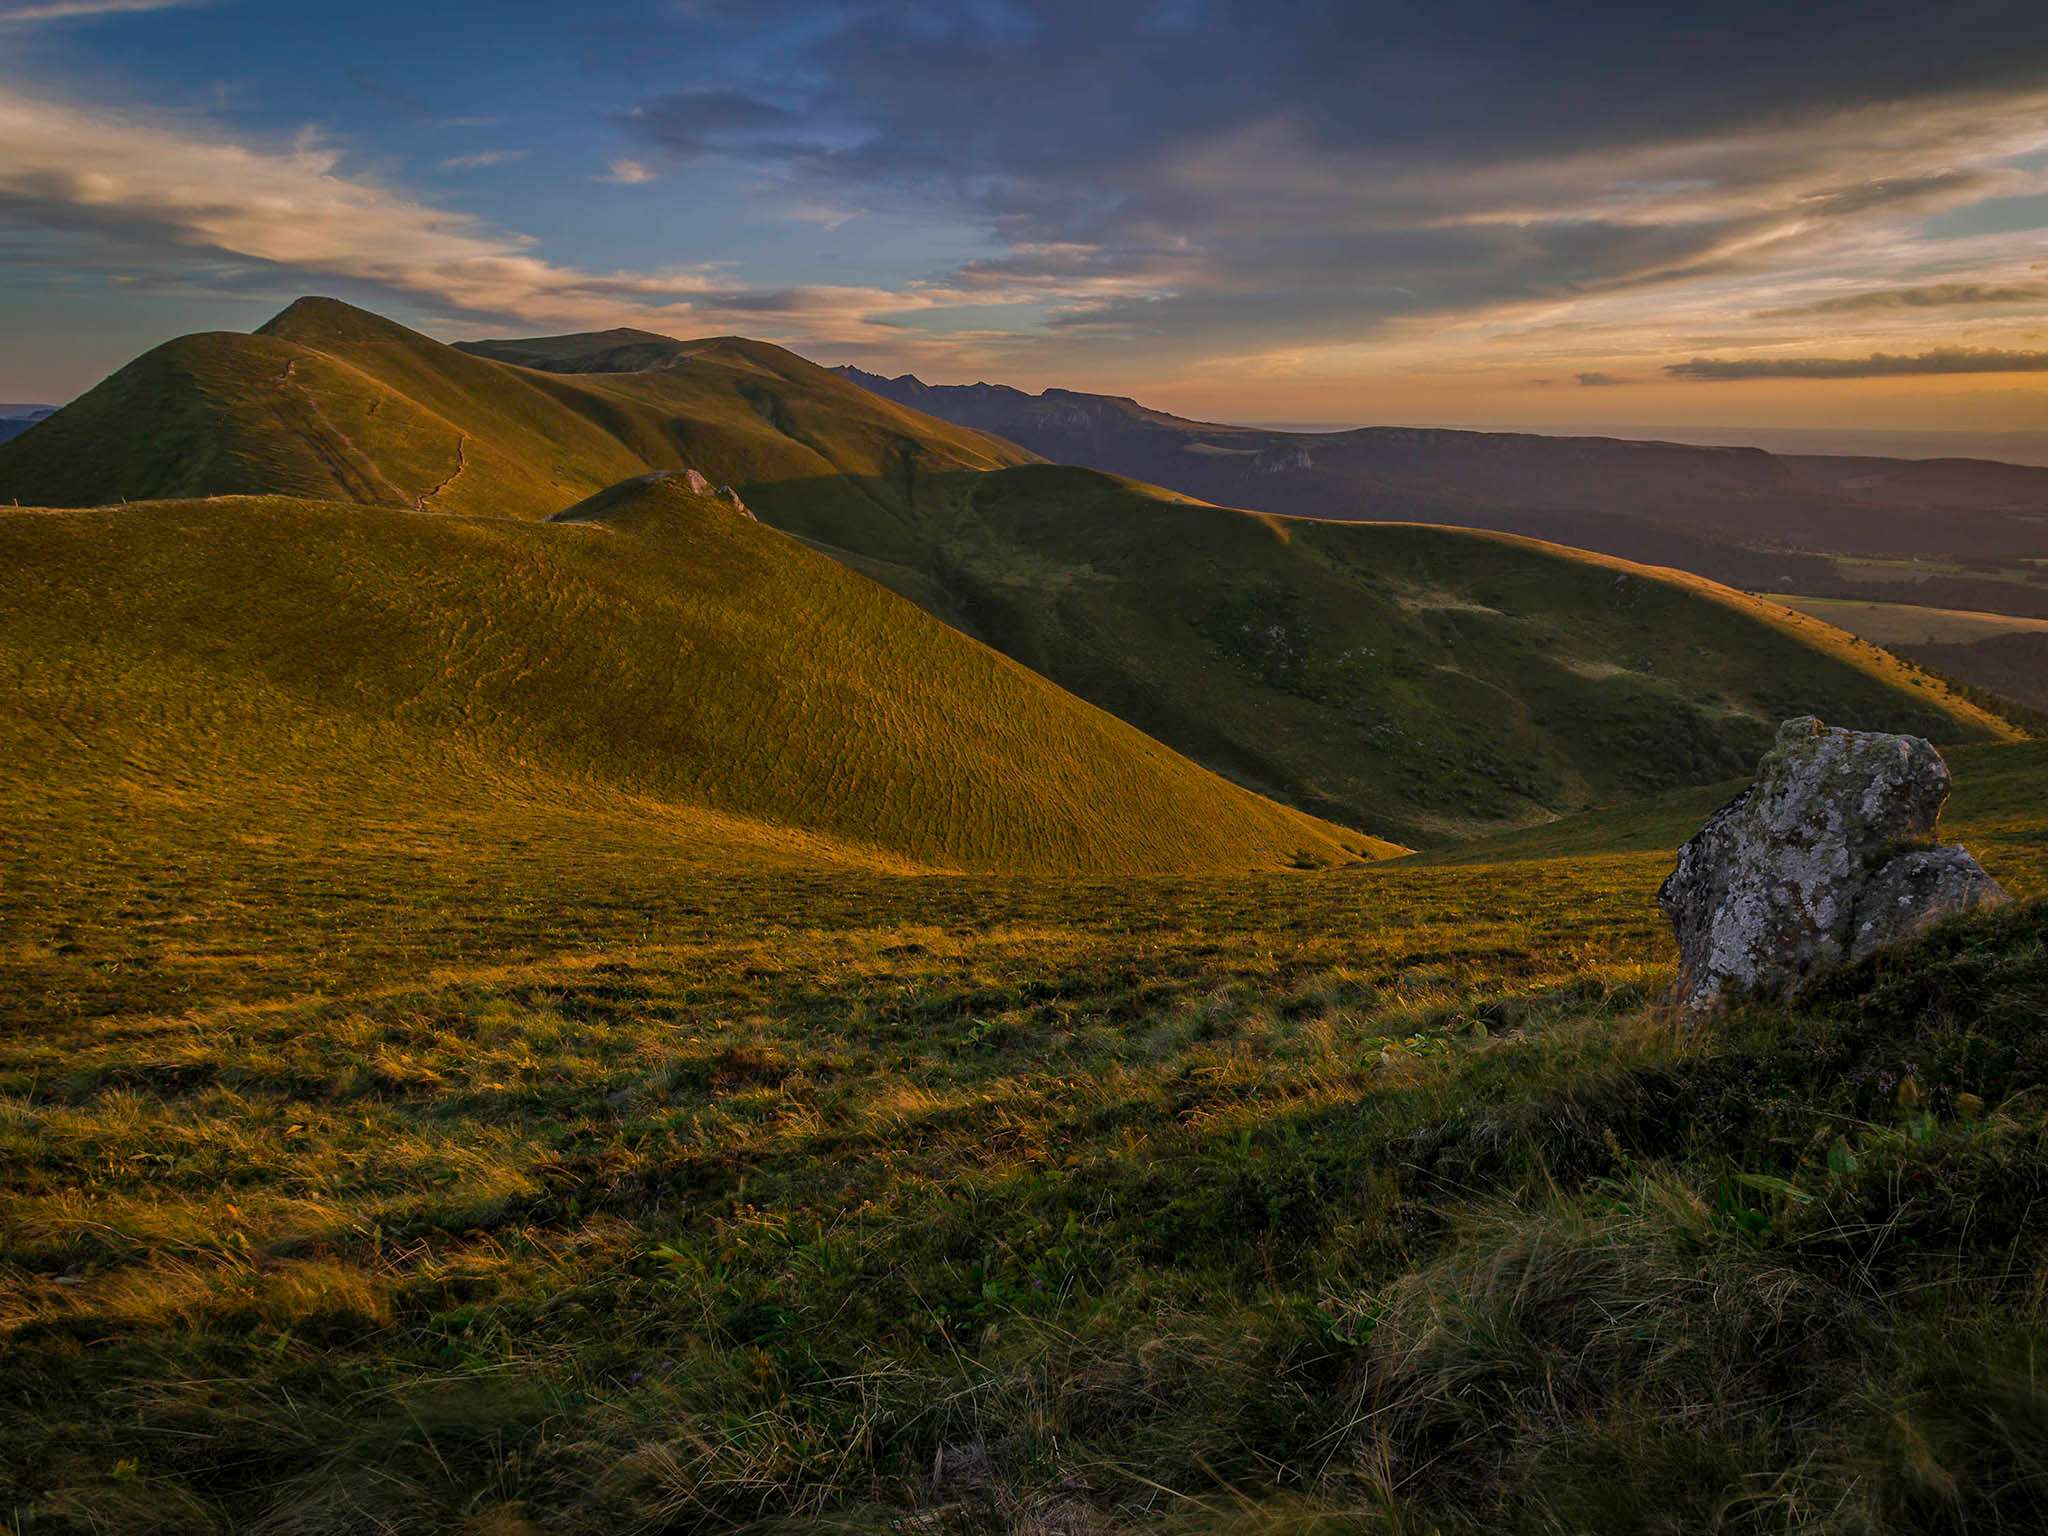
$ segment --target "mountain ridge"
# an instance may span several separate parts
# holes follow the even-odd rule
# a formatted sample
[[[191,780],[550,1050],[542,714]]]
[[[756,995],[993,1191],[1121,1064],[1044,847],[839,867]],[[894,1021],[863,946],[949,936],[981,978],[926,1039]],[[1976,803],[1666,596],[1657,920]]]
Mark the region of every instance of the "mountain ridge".
[[[541,518],[648,469],[692,469],[739,488],[749,502],[781,503],[792,516],[838,504],[839,515],[907,516],[914,472],[1001,466],[1030,460],[1021,450],[889,403],[780,348],[732,337],[666,345],[689,355],[665,370],[573,376],[507,364],[443,343],[339,301],[309,297],[293,303],[252,334],[213,331],[174,339],[150,351],[0,449],[0,496],[27,504],[74,506],[216,494],[273,494]]]
[[[1046,458],[1123,473],[1215,501],[1272,511],[1363,520],[1406,518],[1500,528],[1648,561],[1697,543],[1692,560],[1665,560],[1726,580],[1760,564],[1729,545],[1764,544],[1788,552],[1821,549],[1878,554],[2048,554],[2048,469],[1965,459],[1918,460],[1808,455],[1597,436],[1556,436],[1443,428],[1369,427],[1323,433],[1290,432],[1197,421],[1147,407],[1130,397],[1051,388],[1034,395],[1000,384],[930,385],[909,373],[892,379],[843,365],[840,375],[926,412],[1011,439]]]

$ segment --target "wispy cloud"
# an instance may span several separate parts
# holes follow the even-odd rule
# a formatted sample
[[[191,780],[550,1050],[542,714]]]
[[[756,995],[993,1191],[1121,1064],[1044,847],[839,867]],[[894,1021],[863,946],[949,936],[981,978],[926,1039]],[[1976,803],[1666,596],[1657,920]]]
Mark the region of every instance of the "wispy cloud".
[[[2048,372],[2048,352],[1960,348],[1939,348],[1915,355],[1875,353],[1863,358],[1796,357],[1790,358],[1696,359],[1667,366],[1666,373],[1677,378],[1713,382],[1764,379],[1836,380],[1901,376]]]
[[[1003,292],[927,283],[900,288],[812,283],[750,290],[717,266],[652,271],[593,272],[547,260],[530,237],[502,231],[347,170],[341,150],[310,133],[279,147],[248,145],[170,117],[125,114],[25,93],[0,81],[0,227],[22,234],[13,245],[23,260],[38,231],[60,243],[67,266],[114,282],[124,267],[147,272],[151,284],[211,285],[210,292],[317,288],[338,281],[381,288],[473,332],[482,322],[584,329],[631,325],[685,335],[741,330],[796,344],[817,343],[868,356],[878,349],[931,355],[956,339],[906,336],[901,317],[956,305],[1035,301],[1037,289]]]
[[[959,288],[1041,286],[1046,299],[1032,325],[1036,367],[1075,376],[1184,377],[1195,365],[1281,355],[1314,370],[1333,352],[1364,373],[1427,367],[1431,357],[1517,379],[1600,374],[1640,384],[1673,359],[1723,344],[1759,350],[1810,334],[1814,353],[1842,348],[1841,330],[1773,312],[1853,292],[1960,284],[2007,288],[2010,258],[1929,229],[1929,220],[2048,189],[2038,154],[2048,142],[2048,8],[2004,8],[1998,48],[1960,29],[1930,30],[1913,0],[1873,0],[1846,31],[1821,8],[1728,0],[1711,30],[1672,21],[1667,8],[1481,0],[1442,9],[1298,6],[1280,28],[1257,0],[1204,0],[1199,27],[1154,26],[1156,8],[1055,0],[1025,7],[931,0],[912,27],[889,6],[802,4],[804,41],[766,70],[737,47],[716,88],[649,96],[623,120],[654,166],[719,156],[748,166],[792,199],[897,211],[908,207],[981,235],[995,253],[941,280]],[[1918,352],[1930,306],[1858,309],[1853,347]],[[1569,318],[1609,349],[1572,350],[1555,326]],[[692,15],[708,27],[747,8],[697,5]],[[1995,343],[1958,325],[1941,343]]]
[[[178,120],[139,117],[31,96],[0,84],[0,220],[147,253],[175,250],[236,256],[295,270],[371,283],[479,313],[583,313],[686,296],[710,286],[704,273],[589,273],[556,265],[534,254],[531,242],[342,171],[340,151],[309,135],[286,147],[258,148],[193,131]]]
[[[520,162],[527,158],[529,152],[524,149],[495,149],[447,157],[439,162],[441,168],[445,170],[488,168]]]
[[[578,174],[623,190],[587,199],[577,246],[641,217],[650,199],[744,197],[747,216],[701,231],[710,255],[767,249],[766,217],[831,229],[862,209],[873,240],[784,237],[775,265],[814,258],[813,281],[760,290],[730,266],[599,274],[545,259],[545,248],[363,171],[335,141],[256,142],[180,117],[121,113],[44,94],[27,118],[0,121],[0,218],[29,230],[59,281],[111,268],[128,252],[156,278],[224,264],[383,286],[418,301],[402,312],[459,326],[491,314],[565,328],[625,324],[690,333],[739,328],[894,370],[957,358],[963,374],[1116,388],[1224,377],[1294,414],[1331,388],[1371,377],[1404,410],[1416,385],[1524,391],[1548,377],[1579,412],[1620,411],[1643,389],[1754,359],[1838,362],[2047,345],[2048,272],[2035,270],[2048,198],[2048,7],[2001,1],[1997,47],[1979,29],[1927,27],[1925,0],[1868,0],[1849,29],[1827,8],[1725,0],[1712,29],[1600,0],[1459,0],[1453,24],[1441,8],[1301,4],[1279,28],[1263,0],[1203,0],[1199,25],[1161,26],[1158,6],[930,0],[914,9],[862,0],[689,0],[634,20],[682,70],[641,57],[596,95],[621,137]],[[358,77],[363,109],[445,127],[479,102],[407,95],[399,84]],[[425,163],[479,174],[500,160],[510,127],[435,143]],[[54,15],[168,0],[0,0],[0,13]]]
[[[836,232],[850,222],[860,216],[860,210],[815,200],[801,200],[784,208],[782,216],[793,222],[812,224],[830,233]]]
[[[1621,377],[1600,370],[1580,371],[1576,376],[1576,382],[1583,387],[1605,387],[1621,385],[1629,381]]]
[[[0,0],[0,26],[99,19],[108,17],[189,8],[209,3],[211,0]]]

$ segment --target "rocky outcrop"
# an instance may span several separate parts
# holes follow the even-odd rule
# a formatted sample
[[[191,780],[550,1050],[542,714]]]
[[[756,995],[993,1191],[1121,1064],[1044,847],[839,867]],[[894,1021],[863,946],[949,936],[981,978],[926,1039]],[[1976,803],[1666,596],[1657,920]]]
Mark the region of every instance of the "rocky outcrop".
[[[688,468],[681,472],[686,485],[694,493],[711,497],[725,502],[738,512],[752,520],[757,520],[735,490],[729,485],[713,485],[707,478],[694,468]]]
[[[1680,951],[1679,977],[1667,999],[1695,1019],[1745,996],[1787,996],[1816,973],[1898,942],[1943,918],[2009,899],[1964,849],[1934,847],[1933,831],[1952,784],[1947,766],[1932,744],[1918,737],[1830,728],[1811,716],[1786,721],[1751,787],[1719,810],[1683,848],[1658,897],[1676,932]]]

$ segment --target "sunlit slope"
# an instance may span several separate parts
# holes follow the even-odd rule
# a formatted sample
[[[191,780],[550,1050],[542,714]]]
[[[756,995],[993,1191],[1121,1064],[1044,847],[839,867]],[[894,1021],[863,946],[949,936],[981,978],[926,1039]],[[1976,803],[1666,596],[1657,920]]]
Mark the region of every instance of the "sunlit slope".
[[[1000,439],[946,423],[881,398],[840,376],[770,344],[732,337],[677,341],[643,332],[625,331],[523,340],[465,343],[459,349],[520,367],[521,375],[585,413],[652,467],[691,467],[739,489],[751,507],[787,529],[836,543],[851,543],[898,560],[916,561],[928,554],[931,523],[957,493],[963,475],[1033,462],[1033,456]]]
[[[1930,678],[1829,626],[1693,577],[1505,535],[1418,525],[1371,525],[1283,519],[1216,508],[1088,470],[1039,466],[975,478],[933,540],[933,557],[915,571],[852,557],[1005,651],[1219,771],[1319,813],[1411,842],[1437,842],[1748,770],[1782,718],[1808,712],[1862,727],[1912,730],[1946,742],[1999,738],[2010,730]]]
[[[480,511],[539,517],[645,467],[628,449],[522,377],[355,310],[308,301],[295,306],[262,334],[212,333],[180,338],[147,354],[0,451],[0,496],[26,504],[83,505],[201,495],[278,494],[441,511]]]
[[[0,451],[0,500],[67,504],[256,491],[427,512],[541,520],[646,471],[689,468],[737,488],[752,510],[1223,775],[1314,814],[1413,843],[1441,843],[1747,770],[1781,718],[1808,710],[1852,725],[1912,729],[1945,741],[2000,735],[2005,728],[1927,677],[1829,627],[1700,581],[1525,540],[1422,526],[1307,522],[1232,511],[1092,471],[1035,464],[1012,445],[918,415],[779,348],[729,337],[687,342],[629,331],[450,347],[333,300],[300,300],[254,336],[194,336],[159,349]]]
[[[618,481],[651,469],[693,468],[771,506],[793,524],[867,525],[874,542],[901,550],[921,477],[1025,462],[1022,451],[893,404],[771,345],[727,339],[698,343],[689,363],[655,374],[569,378],[493,362],[336,301],[305,298],[253,334],[211,333],[178,339],[150,352],[0,451],[0,499],[65,507],[196,495],[279,494],[439,511],[541,518]]]
[[[1092,872],[1234,869],[1344,860],[1376,845],[1239,790],[793,540],[671,480],[613,500],[598,522],[535,524],[267,498],[165,503],[72,512],[0,511],[0,732],[11,855],[35,863],[96,836],[214,838],[234,857],[337,839],[548,836],[565,820],[605,823],[601,838],[675,839],[718,861],[762,856],[887,867]]]

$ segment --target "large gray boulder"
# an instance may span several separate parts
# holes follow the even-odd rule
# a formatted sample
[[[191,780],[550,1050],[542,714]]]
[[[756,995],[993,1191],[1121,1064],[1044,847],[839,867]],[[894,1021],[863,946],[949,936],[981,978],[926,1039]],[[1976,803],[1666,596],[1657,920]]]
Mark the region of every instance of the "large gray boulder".
[[[1934,847],[1934,827],[1952,786],[1948,767],[1924,738],[1829,728],[1814,717],[1785,721],[1752,786],[1716,812],[1682,850],[1658,897],[1676,932],[1680,950],[1679,977],[1667,999],[1695,1019],[1743,997],[1788,996],[1816,973],[1903,940],[1943,918],[2010,899],[1964,849]]]

